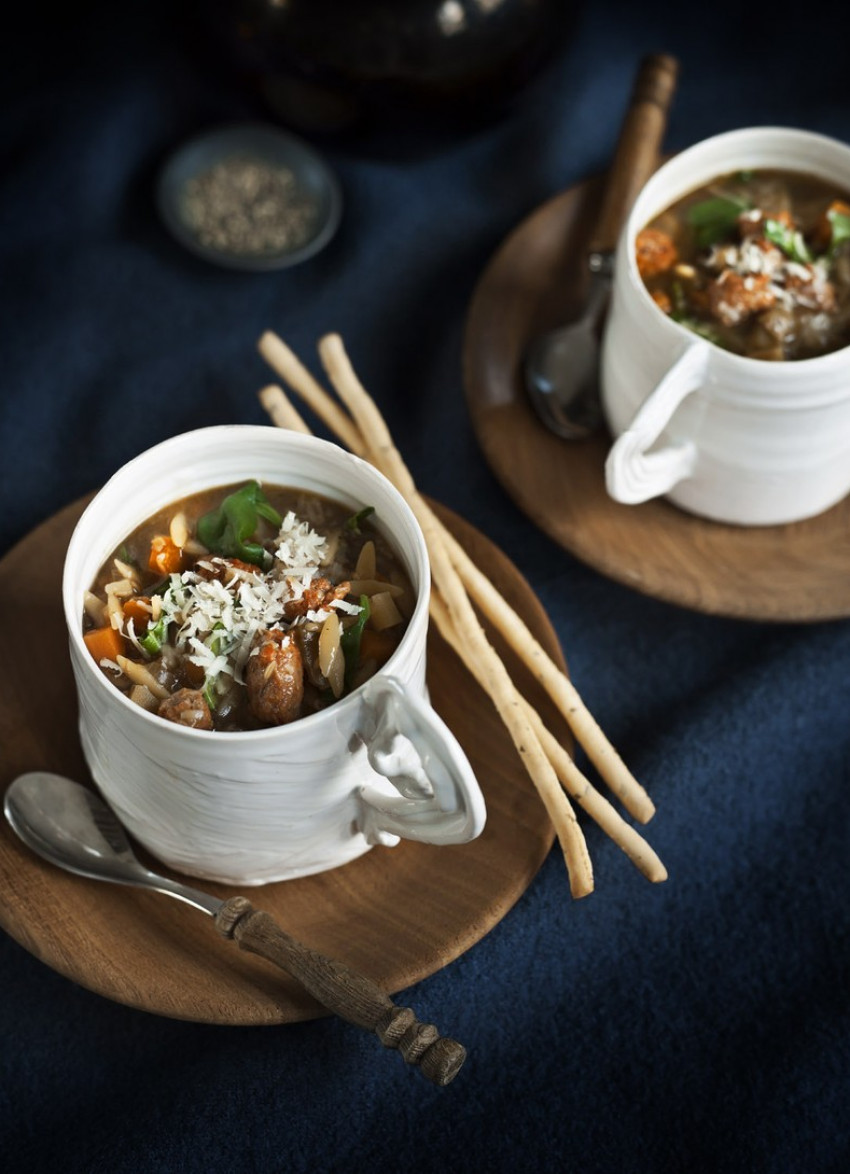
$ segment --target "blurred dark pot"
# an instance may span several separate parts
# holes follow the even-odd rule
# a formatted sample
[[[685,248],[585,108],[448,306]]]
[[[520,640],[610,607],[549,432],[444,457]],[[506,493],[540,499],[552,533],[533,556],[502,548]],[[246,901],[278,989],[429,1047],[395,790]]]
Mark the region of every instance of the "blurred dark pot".
[[[459,125],[498,112],[540,69],[573,28],[578,6],[569,0],[238,0],[234,2],[217,1],[203,6],[209,16],[214,8],[217,27],[240,67],[256,75],[273,110],[287,122],[307,130],[330,131],[348,127],[365,119],[385,122],[417,116]]]

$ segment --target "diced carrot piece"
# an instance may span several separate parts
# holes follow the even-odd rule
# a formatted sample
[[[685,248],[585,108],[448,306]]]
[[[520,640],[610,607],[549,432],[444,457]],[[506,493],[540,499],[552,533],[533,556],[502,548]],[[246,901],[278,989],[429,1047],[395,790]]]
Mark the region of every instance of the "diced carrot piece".
[[[741,275],[728,268],[708,286],[709,303],[711,315],[718,321],[727,326],[733,326],[745,321],[755,314],[773,306],[776,300],[776,294],[768,274]]]
[[[650,292],[652,299],[659,308],[667,315],[672,314],[672,302],[668,293],[661,289],[656,289]]]
[[[164,575],[179,572],[182,568],[182,552],[168,535],[158,535],[152,538],[148,565],[150,570]]]
[[[104,659],[115,660],[117,656],[124,653],[124,639],[120,632],[110,626],[106,626],[90,630],[84,634],[84,640],[89,651],[98,664]]]
[[[148,597],[132,597],[123,603],[123,614],[125,621],[133,620],[134,628],[137,635],[145,631],[151,618],[150,601]]]
[[[366,627],[361,634],[360,655],[362,660],[374,660],[379,664],[385,663],[397,645],[397,641],[390,636]]]
[[[669,269],[678,259],[678,253],[675,245],[669,234],[655,228],[644,228],[637,236],[635,245],[637,266],[641,277],[645,280]]]

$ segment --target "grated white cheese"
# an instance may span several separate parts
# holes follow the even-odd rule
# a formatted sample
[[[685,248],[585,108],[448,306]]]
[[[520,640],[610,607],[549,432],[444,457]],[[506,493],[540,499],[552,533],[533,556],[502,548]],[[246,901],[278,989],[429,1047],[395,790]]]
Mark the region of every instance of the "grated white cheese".
[[[326,552],[327,540],[312,529],[306,521],[300,521],[291,509],[283,519],[276,542],[275,558],[282,564],[284,574],[289,578],[306,578],[308,582],[312,579]]]
[[[123,633],[138,653],[143,655],[144,651],[141,645],[135,630],[135,621],[131,618],[125,622],[123,629]]]
[[[360,605],[343,599],[333,599],[329,606],[334,609],[350,615],[358,615],[362,609]]]
[[[155,613],[157,619],[164,618],[171,626],[170,642],[186,654],[189,661],[203,669],[206,682],[219,689],[224,685],[224,676],[243,684],[243,671],[258,632],[274,628],[285,630],[304,623],[322,623],[332,612],[327,608],[308,610],[305,616],[287,622],[285,611],[287,603],[300,599],[315,577],[327,550],[327,540],[289,510],[283,520],[275,542],[275,562],[269,573],[228,565],[226,584],[217,578],[205,578],[195,570],[172,574],[167,589],[160,597]],[[360,605],[334,599],[328,607],[352,615],[360,614]],[[203,571],[215,570],[215,564],[206,558],[197,564]],[[129,621],[126,634],[138,649],[138,639]]]
[[[817,309],[830,298],[828,271],[822,259],[812,263],[804,263],[788,257],[777,247],[765,248],[763,241],[747,237],[738,245],[715,245],[709,250],[704,263],[710,270],[721,270],[716,281],[721,285],[729,273],[733,272],[743,277],[745,290],[754,288],[752,278],[759,275],[767,275],[770,281],[769,289],[778,305],[790,311],[796,308]],[[733,325],[748,315],[745,307],[734,307],[722,302],[721,306],[726,324]],[[754,221],[764,214],[757,209],[748,215]],[[788,284],[788,278],[796,278],[796,284]]]

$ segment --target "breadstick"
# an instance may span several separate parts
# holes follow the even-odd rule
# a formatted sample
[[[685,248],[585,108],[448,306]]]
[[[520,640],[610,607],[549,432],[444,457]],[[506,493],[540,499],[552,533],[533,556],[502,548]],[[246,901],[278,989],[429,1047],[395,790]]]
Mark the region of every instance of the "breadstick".
[[[319,343],[322,361],[349,412],[341,408],[273,332],[266,332],[260,341],[260,352],[311,408],[350,450],[376,464],[408,499],[432,548],[437,544],[460,577],[461,592],[468,606],[467,588],[484,615],[503,636],[556,703],[603,778],[634,816],[644,822],[654,813],[654,805],[617,754],[581,700],[575,687],[530,633],[522,621],[423,500],[395,447],[380,413],[356,377],[338,336],[328,336]],[[540,749],[564,787],[651,881],[660,881],[668,876],[663,864],[648,844],[593,787],[527,701],[518,694],[509,677],[507,682],[533,731]],[[560,826],[556,813],[564,814],[563,806],[545,804],[559,836],[571,876],[584,876],[575,887],[589,892],[593,882],[583,838],[575,839],[571,825]],[[272,386],[260,392],[261,403],[275,423],[302,431],[310,431],[281,388]],[[473,673],[469,648],[458,636],[454,620],[438,591],[432,592],[432,610],[436,624]],[[349,413],[353,405],[344,395],[347,390],[361,410],[356,421]],[[479,671],[478,680],[492,698],[491,680]],[[498,659],[475,618],[475,624],[493,656]],[[363,414],[377,427],[362,428]],[[544,773],[542,798],[550,780]],[[567,817],[577,829],[571,807]],[[539,780],[523,759],[536,784]]]
[[[494,687],[493,665],[473,647],[475,641],[459,639],[447,604],[438,591],[432,588],[430,612],[440,633],[452,647],[457,647],[463,661],[493,702],[516,747],[526,771],[534,784],[554,828],[566,863],[572,896],[578,898],[593,892],[593,873],[585,839],[569,801],[559,786],[557,776],[526,718],[528,730],[522,731],[521,722],[525,715],[522,700],[512,684],[500,685],[498,693]],[[506,713],[506,706],[513,708],[519,719],[511,724]]]
[[[286,427],[288,420],[297,421],[301,419],[293,407],[291,416],[287,409],[291,406],[284,392],[279,387],[273,386],[265,389],[260,395],[264,406],[272,418],[279,426]],[[448,631],[449,624],[447,611],[435,591],[432,595],[431,607],[432,615],[438,625],[441,621]],[[465,659],[465,648],[459,640],[452,628],[452,638],[450,642]],[[435,606],[438,602],[441,607],[445,618],[439,617],[435,612]],[[487,692],[486,681],[482,681],[482,685]],[[565,757],[569,760],[569,756],[563,751]]]
[[[440,531],[452,561],[489,620],[506,639],[513,650],[531,670],[559,708],[602,778],[631,814],[643,824],[655,814],[654,804],[643,787],[639,784],[587,709],[574,685],[549,657],[525,625],[483,573],[478,569],[460,545],[435,516],[426,503],[422,502],[421,509],[429,511],[434,527]],[[342,379],[350,385],[353,379],[359,385],[363,396],[369,398],[350,365],[339,336],[330,335],[319,341],[319,351],[332,382],[346,403],[337,380]],[[406,485],[396,485],[406,497],[415,495],[421,503],[421,498],[412,480],[408,478]],[[379,434],[360,428],[360,438],[367,446]],[[393,480],[398,461],[391,457],[389,466],[381,469]],[[376,463],[382,461],[382,452],[373,453]],[[380,443],[391,443],[388,430]]]
[[[363,439],[351,419],[333,400],[291,350],[274,332],[266,331],[259,340],[258,349],[269,364],[301,397],[304,401],[351,452],[362,457],[366,455]]]
[[[536,710],[523,697],[522,702],[526,708],[529,718],[562,784],[574,799],[625,854],[646,878],[654,883],[665,881],[668,875],[666,867],[646,840],[623,819],[611,803],[593,787],[555,736],[546,727]]]
[[[276,385],[269,385],[261,390],[258,394],[260,402],[276,426],[285,429],[306,434],[312,434],[311,430],[307,424],[281,388]]]
[[[634,777],[586,707],[574,685],[542,648],[522,620],[470,558],[448,529],[435,517],[435,525],[439,527],[451,559],[482,612],[532,672],[556,704],[602,778],[632,815],[642,823],[647,823],[656,810],[652,800]],[[267,387],[260,394],[261,401],[274,422],[280,426],[303,430],[308,428],[280,388]],[[326,392],[317,384],[311,392],[311,406],[326,423],[331,415],[327,407],[335,407]],[[367,454],[367,442],[359,435],[358,453]],[[290,411],[295,422],[286,424]]]
[[[519,698],[562,784],[573,798],[628,857],[648,880],[656,883],[667,879],[667,870],[654,851],[641,835],[625,822],[616,810],[592,785],[575,764],[565,749],[546,727],[539,715],[526,699]],[[432,614],[440,632],[473,675],[476,667],[468,656],[464,643],[452,625],[444,604],[439,597],[432,600]],[[487,682],[478,678],[482,688],[487,692]]]
[[[593,890],[592,869],[583,835],[570,805],[558,782],[557,776],[518,700],[518,695],[503,663],[488,641],[448,555],[433,513],[425,505],[376,405],[363,388],[351,367],[339,336],[331,335],[320,340],[319,351],[328,375],[363,435],[369,437],[369,447],[376,464],[405,496],[424,533],[431,558],[432,575],[437,588],[442,594],[452,622],[465,636],[465,645],[476,668],[489,683],[489,691],[525,767],[535,784],[555,827],[564,855],[574,896],[583,896]]]
[[[528,714],[561,782],[568,792],[650,881],[657,882],[666,879],[667,873],[662,863],[649,845],[615,810],[581,773],[567,752],[545,726],[533,707],[524,701]],[[310,432],[308,428],[280,387],[271,386],[261,390],[260,399],[268,413],[277,426]],[[447,612],[440,618],[435,609],[443,607],[442,600],[435,595],[432,601],[432,614],[442,634],[458,656],[467,664],[464,646],[449,623]],[[486,692],[486,681],[479,682]]]
[[[573,683],[551,659],[521,619],[509,606],[504,598],[474,563],[454,536],[445,530],[444,538],[451,559],[481,611],[531,671],[558,707],[602,778],[632,815],[645,824],[655,812],[654,804],[644,789],[633,776],[586,707]]]

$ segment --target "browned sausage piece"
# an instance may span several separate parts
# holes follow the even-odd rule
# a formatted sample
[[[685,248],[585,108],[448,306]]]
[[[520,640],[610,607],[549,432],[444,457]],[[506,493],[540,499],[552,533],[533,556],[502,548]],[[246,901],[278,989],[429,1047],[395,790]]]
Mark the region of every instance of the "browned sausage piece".
[[[158,715],[177,724],[197,729],[213,730],[213,722],[209,707],[201,691],[183,687],[163,700],[157,710]]]
[[[754,314],[772,307],[776,300],[776,294],[768,274],[755,274],[741,275],[728,268],[708,286],[710,311],[713,317],[727,326],[733,326],[748,319]]]
[[[254,715],[262,722],[273,725],[287,724],[299,717],[304,693],[304,673],[301,653],[295,641],[289,634],[273,628],[258,634],[245,668],[245,681],[249,702]]]
[[[306,615],[309,610],[317,610],[329,607],[334,600],[344,599],[350,589],[350,583],[346,581],[334,586],[327,578],[319,578],[305,588],[301,597],[290,601],[285,604],[284,611],[287,620],[291,621],[297,617]]]

